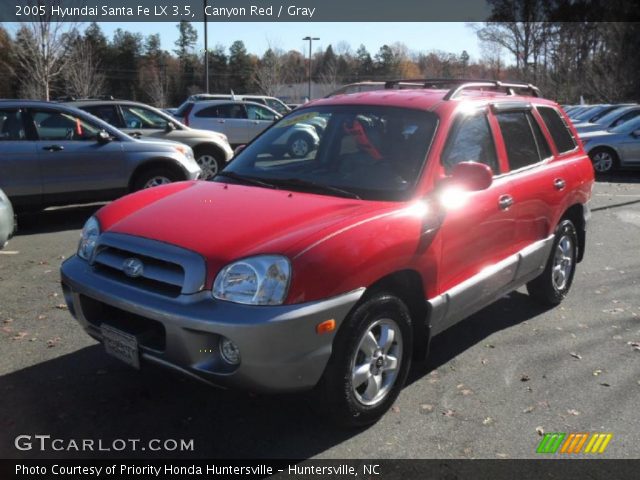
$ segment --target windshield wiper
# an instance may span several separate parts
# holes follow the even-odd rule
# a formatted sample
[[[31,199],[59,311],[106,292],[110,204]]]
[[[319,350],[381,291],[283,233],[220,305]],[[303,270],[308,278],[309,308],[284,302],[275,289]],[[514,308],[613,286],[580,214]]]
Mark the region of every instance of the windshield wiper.
[[[320,191],[336,194],[339,196],[356,199],[360,200],[362,198],[355,193],[338,187],[330,186],[332,185],[320,184],[312,181],[295,178],[286,178],[284,179],[275,179],[278,185],[283,187],[288,186],[307,188]]]
[[[260,186],[273,189],[279,188],[273,184],[257,178],[248,176],[241,175],[231,171],[226,172],[222,171],[216,176],[222,176],[242,182],[253,185]]]

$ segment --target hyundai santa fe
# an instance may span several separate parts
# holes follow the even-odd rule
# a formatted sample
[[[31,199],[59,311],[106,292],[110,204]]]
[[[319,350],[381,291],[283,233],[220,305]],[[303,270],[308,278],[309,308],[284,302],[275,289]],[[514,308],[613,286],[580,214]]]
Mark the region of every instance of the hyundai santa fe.
[[[550,306],[560,303],[572,287],[576,266],[583,258],[594,170],[564,112],[556,103],[543,99],[535,86],[491,81],[423,80],[411,89],[398,89],[389,81],[384,90],[336,96],[311,102],[278,121],[249,144],[212,182],[181,182],[139,192],[105,206],[86,222],[77,254],[62,265],[62,286],[70,311],[89,335],[104,343],[105,351],[134,367],[157,364],[215,385],[265,392],[310,391],[319,409],[340,424],[354,426],[371,424],[389,409],[404,385],[413,359],[425,357],[432,337],[524,284],[532,297]],[[321,121],[318,142],[301,158],[280,147],[282,135]]]

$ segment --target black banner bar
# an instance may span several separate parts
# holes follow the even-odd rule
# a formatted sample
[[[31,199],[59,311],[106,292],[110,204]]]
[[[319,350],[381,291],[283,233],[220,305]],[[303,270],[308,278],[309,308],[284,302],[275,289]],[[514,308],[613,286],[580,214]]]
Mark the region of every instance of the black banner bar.
[[[0,22],[22,22],[35,20],[81,22],[178,22],[182,20],[199,23],[206,17],[209,22],[424,22],[501,20],[499,21],[558,21],[571,22],[594,21],[639,21],[640,13],[634,3],[622,0],[594,0],[543,2],[518,1],[498,2],[486,0],[247,0],[1,0],[0,5]]]
[[[123,479],[132,480],[141,479],[180,480],[188,478],[198,479],[233,478],[262,479],[266,478],[283,479],[353,479],[408,480],[412,479],[429,480],[555,480],[590,479],[625,480],[635,478],[640,467],[640,460],[567,459],[491,460],[269,460],[55,460],[0,460],[0,476],[2,480],[25,479],[32,480]]]

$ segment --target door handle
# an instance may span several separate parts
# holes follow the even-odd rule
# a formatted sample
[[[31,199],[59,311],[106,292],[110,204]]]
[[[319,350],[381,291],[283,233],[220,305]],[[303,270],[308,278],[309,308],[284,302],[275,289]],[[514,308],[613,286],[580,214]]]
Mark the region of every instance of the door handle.
[[[554,187],[558,190],[562,190],[564,189],[566,185],[565,181],[561,178],[556,178],[554,181]]]
[[[498,204],[500,209],[502,210],[506,210],[513,205],[514,201],[513,197],[510,195],[501,195],[498,200]]]
[[[253,121],[252,122],[252,123],[257,125],[258,123],[259,125],[259,121],[255,120]]]
[[[217,123],[224,124],[225,122],[225,120],[218,120]]]
[[[142,133],[138,131],[133,131],[135,132],[131,132],[130,136],[134,137],[135,138],[140,138],[142,135]]]
[[[64,146],[60,145],[51,145],[43,147],[43,150],[50,151],[60,151],[64,150]]]

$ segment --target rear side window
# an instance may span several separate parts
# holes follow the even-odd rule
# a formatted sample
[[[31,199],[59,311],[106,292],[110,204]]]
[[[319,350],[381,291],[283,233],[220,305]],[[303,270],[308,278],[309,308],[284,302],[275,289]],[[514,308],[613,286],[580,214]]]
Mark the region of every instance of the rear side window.
[[[7,141],[26,140],[26,135],[21,112],[17,110],[0,110],[0,141]]]
[[[124,127],[118,116],[116,109],[114,105],[99,105],[97,106],[93,106],[81,107],[82,109],[108,123],[119,128]]]
[[[497,119],[502,133],[508,158],[508,162],[511,170],[516,170],[539,162],[548,156],[548,146],[544,140],[538,126],[530,112],[526,111],[515,111],[511,112],[504,112],[496,114]],[[544,145],[546,145],[546,153]]]
[[[213,107],[208,107],[201,110],[195,113],[195,116],[201,118],[218,118],[222,117],[219,107],[220,106],[211,106]]]
[[[564,120],[555,109],[548,107],[537,107],[538,111],[545,123],[556,145],[557,149],[560,154],[568,152],[572,150],[577,146]]]
[[[467,116],[463,116],[458,118],[449,137],[441,158],[447,174],[451,172],[456,164],[463,162],[475,162],[482,163],[489,166],[496,175],[499,171],[497,157],[492,135],[486,115],[482,112]]]

